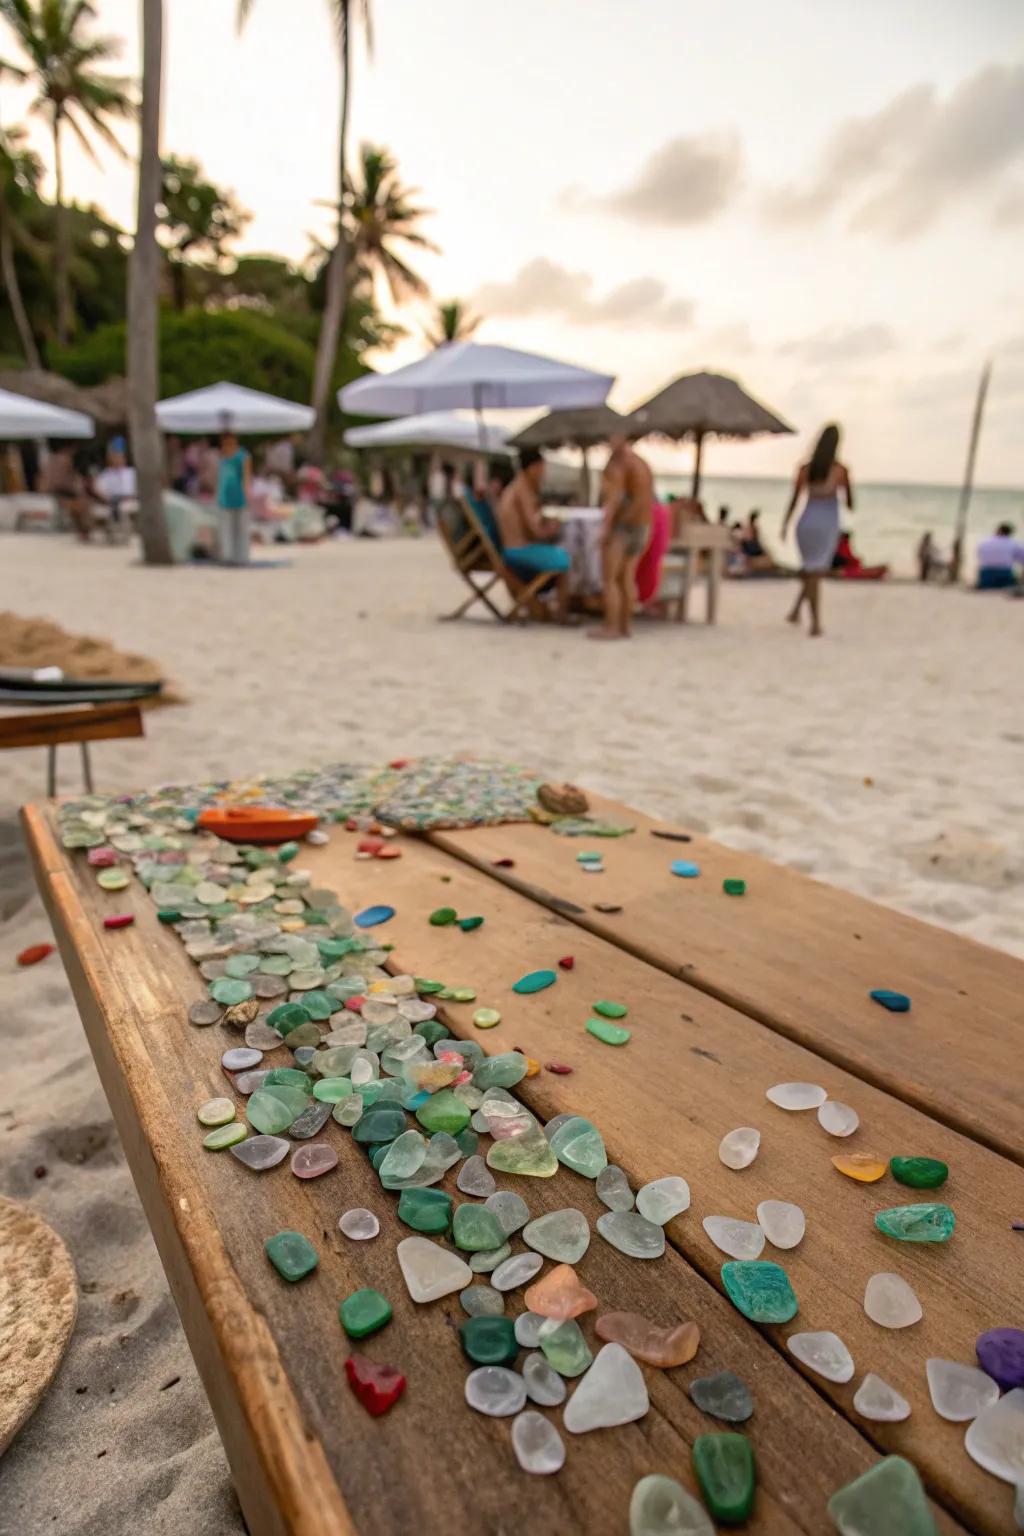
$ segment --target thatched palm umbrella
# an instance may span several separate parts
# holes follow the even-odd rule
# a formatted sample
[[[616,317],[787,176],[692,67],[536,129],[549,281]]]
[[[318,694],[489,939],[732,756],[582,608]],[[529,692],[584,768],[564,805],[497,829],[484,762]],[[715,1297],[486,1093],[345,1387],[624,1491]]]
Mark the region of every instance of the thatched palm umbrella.
[[[629,435],[634,438],[655,434],[678,440],[691,437],[696,445],[692,494],[695,500],[699,497],[703,440],[706,436],[745,439],[765,434],[790,434],[795,430],[745,391],[738,381],[728,376],[704,372],[680,377],[633,412],[629,420]]]
[[[535,421],[508,442],[510,448],[558,448],[569,446],[580,448],[582,455],[581,479],[584,501],[589,497],[589,469],[587,457],[588,448],[604,442],[618,430],[624,430],[625,418],[608,405],[573,409],[554,410]]]

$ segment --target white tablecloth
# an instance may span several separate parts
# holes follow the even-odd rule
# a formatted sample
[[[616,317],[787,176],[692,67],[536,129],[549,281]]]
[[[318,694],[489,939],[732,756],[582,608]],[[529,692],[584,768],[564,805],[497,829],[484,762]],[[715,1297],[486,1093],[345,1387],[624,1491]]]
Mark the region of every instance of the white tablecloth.
[[[570,588],[573,594],[583,596],[599,596],[603,588],[600,538],[603,513],[598,507],[568,507],[551,509],[549,514],[563,524],[562,544],[571,559]]]

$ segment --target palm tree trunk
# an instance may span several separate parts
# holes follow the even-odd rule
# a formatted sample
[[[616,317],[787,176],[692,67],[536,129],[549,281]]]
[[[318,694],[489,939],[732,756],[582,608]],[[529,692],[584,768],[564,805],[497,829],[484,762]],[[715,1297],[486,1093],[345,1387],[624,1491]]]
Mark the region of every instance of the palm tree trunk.
[[[10,225],[7,210],[0,204],[0,269],[18,334],[28,367],[37,370],[41,368],[41,360],[24,304],[17,273]]]
[[[316,412],[316,418],[308,442],[309,457],[316,465],[323,462],[330,399],[330,388],[338,352],[347,296],[348,254],[343,208],[346,185],[346,163],[349,101],[350,53],[350,21],[348,0],[343,0],[341,11],[341,100],[339,142],[339,191],[337,240],[329,261],[324,309],[318,341],[311,402]]]
[[[67,210],[64,203],[63,171],[61,145],[61,113],[55,110],[52,124],[56,189],[55,217],[56,221],[55,264],[55,279],[57,306],[57,338],[60,345],[66,346],[70,339],[73,321],[69,274],[69,255]]]
[[[128,304],[128,369],[132,446],[137,475],[140,516],[139,523],[144,563],[155,565],[172,564],[172,556],[163,510],[163,450],[155,410],[158,390],[160,250],[156,239],[157,207],[161,190],[160,138],[163,28],[163,0],[143,0],[142,15],[143,91],[141,111],[136,235],[130,264]]]

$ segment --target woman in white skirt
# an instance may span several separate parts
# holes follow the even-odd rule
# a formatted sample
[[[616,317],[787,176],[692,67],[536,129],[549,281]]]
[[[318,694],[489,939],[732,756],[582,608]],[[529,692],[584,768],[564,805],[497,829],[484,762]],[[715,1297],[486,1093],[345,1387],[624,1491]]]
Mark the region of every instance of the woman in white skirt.
[[[840,532],[840,493],[844,495],[848,510],[853,511],[853,496],[848,470],[837,458],[840,434],[837,425],[831,424],[823,429],[809,461],[799,467],[782,530],[784,539],[801,495],[807,495],[796,529],[796,537],[801,559],[801,588],[795,604],[787,617],[789,622],[798,624],[803,604],[807,602],[811,617],[810,636],[817,637],[823,633],[821,625],[820,590],[822,578],[831,568]]]

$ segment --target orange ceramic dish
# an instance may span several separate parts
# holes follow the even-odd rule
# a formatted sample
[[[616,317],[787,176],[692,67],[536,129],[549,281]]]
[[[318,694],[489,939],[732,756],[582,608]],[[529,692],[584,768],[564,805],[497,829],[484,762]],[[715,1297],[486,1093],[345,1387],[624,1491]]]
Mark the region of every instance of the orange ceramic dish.
[[[318,818],[315,814],[295,812],[283,807],[228,806],[207,808],[198,817],[198,825],[229,841],[259,844],[273,844],[303,837],[318,825]]]

